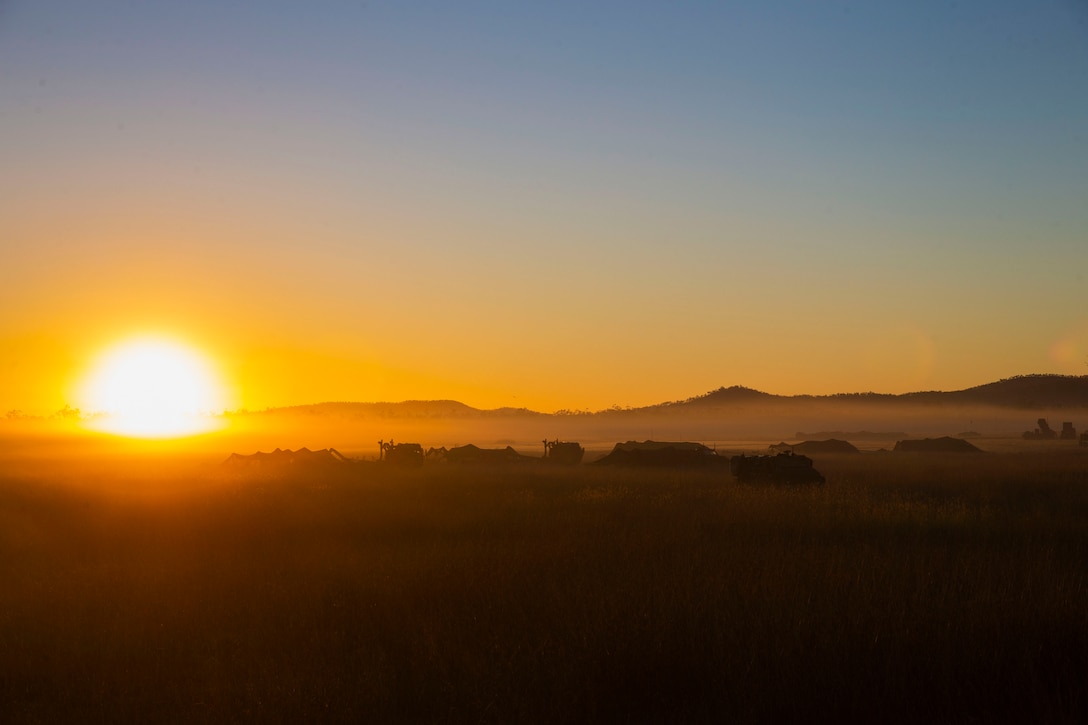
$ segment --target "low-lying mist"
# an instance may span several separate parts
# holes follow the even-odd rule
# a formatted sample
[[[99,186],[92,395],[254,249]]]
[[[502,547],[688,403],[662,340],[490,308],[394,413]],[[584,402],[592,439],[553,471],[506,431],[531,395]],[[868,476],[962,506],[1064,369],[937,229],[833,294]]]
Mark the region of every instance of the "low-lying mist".
[[[524,455],[543,455],[543,439],[579,441],[590,452],[608,451],[615,443],[630,440],[685,440],[744,450],[759,449],[772,442],[831,437],[853,439],[860,449],[890,447],[901,437],[963,436],[1018,439],[1024,431],[1034,430],[1037,419],[1045,416],[1056,430],[1068,420],[1080,431],[1088,427],[1088,409],[1035,410],[990,406],[965,407],[808,401],[803,403],[779,400],[772,404],[704,410],[614,410],[591,414],[542,414],[525,411],[490,412],[450,415],[421,406],[408,415],[392,413],[381,416],[359,414],[350,407],[316,407],[225,415],[220,431],[176,440],[144,440],[89,432],[71,421],[0,421],[0,456],[10,461],[60,466],[67,460],[102,459],[136,464],[142,460],[170,458],[196,463],[216,463],[233,452],[246,453],[262,450],[334,447],[349,458],[377,459],[380,441],[417,442],[425,448],[473,444],[483,447],[512,446]]]

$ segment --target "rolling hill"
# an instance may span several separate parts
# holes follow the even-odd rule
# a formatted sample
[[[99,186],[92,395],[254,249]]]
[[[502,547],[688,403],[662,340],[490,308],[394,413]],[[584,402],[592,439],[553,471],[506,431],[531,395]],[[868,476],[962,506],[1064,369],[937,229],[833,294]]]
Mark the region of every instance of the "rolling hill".
[[[948,407],[986,406],[1028,411],[1046,409],[1088,409],[1088,376],[1071,376],[1041,374],[1013,377],[957,391],[929,391],[900,394],[862,393],[846,393],[820,396],[810,395],[781,396],[740,386],[725,387],[691,398],[644,407],[573,413],[565,411],[558,415],[597,416],[602,417],[647,414],[706,414],[717,410],[789,407],[865,406]],[[522,408],[477,409],[454,400],[414,401],[365,403],[351,402],[333,402],[268,409],[261,414],[318,415],[351,418],[443,419],[517,418],[555,415]]]

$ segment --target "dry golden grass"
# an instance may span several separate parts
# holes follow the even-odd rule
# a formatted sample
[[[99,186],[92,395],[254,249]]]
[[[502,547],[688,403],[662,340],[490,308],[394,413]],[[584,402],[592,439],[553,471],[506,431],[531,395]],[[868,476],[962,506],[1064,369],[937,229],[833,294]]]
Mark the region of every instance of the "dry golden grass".
[[[1088,455],[907,456],[884,454],[818,459],[829,484],[818,488],[742,486],[722,474],[539,468],[395,471],[370,465],[349,476],[237,478],[216,472],[155,473],[129,466],[14,471],[0,482],[0,716],[5,722],[606,721],[687,722],[815,720],[1085,722],[1088,707]]]

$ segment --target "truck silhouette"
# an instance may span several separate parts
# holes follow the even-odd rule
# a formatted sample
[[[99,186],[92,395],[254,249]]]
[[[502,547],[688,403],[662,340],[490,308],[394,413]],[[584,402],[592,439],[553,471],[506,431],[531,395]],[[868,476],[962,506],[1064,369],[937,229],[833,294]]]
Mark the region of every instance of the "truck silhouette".
[[[774,455],[737,455],[730,458],[730,471],[741,483],[756,482],[789,483],[825,483],[825,477],[814,468],[812,458],[787,451]]]
[[[569,442],[556,440],[552,441],[545,439],[543,441],[545,452],[544,457],[547,461],[563,465],[577,465],[582,461],[585,452],[583,447],[578,442]]]

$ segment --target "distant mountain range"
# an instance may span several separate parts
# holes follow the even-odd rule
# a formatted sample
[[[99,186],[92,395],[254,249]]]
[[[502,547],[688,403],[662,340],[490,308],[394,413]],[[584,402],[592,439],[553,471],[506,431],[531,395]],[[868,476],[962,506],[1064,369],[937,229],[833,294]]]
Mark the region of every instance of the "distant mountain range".
[[[349,418],[353,417],[410,419],[415,418],[468,418],[491,417],[497,418],[517,416],[542,416],[546,414],[523,408],[502,408],[489,410],[477,409],[460,402],[451,400],[410,400],[399,402],[378,402],[372,403],[350,402],[326,402],[317,404],[270,408],[260,413],[267,414],[277,414],[281,413],[297,415],[323,414]]]
[[[1072,376],[1039,374],[1014,377],[958,391],[929,391],[900,394],[850,393],[816,396],[809,395],[779,396],[737,386],[719,389],[682,402],[661,404],[655,408],[682,406],[731,407],[741,405],[808,401],[845,404],[902,404],[956,407],[961,406],[989,406],[1022,409],[1057,408],[1088,408],[1088,376]]]
[[[1088,409],[1088,376],[1072,376],[1040,374],[1014,377],[958,391],[930,391],[901,394],[849,393],[819,396],[809,395],[781,396],[740,386],[724,387],[689,399],[636,408],[613,408],[601,411],[564,411],[548,414],[521,408],[479,409],[451,400],[364,403],[335,402],[267,409],[266,414],[282,413],[299,415],[321,414],[339,417],[382,418],[501,418],[555,415],[602,416],[651,414],[705,414],[718,409],[735,409],[782,406],[855,406],[859,405],[957,407],[984,406],[1025,410],[1062,409]]]

